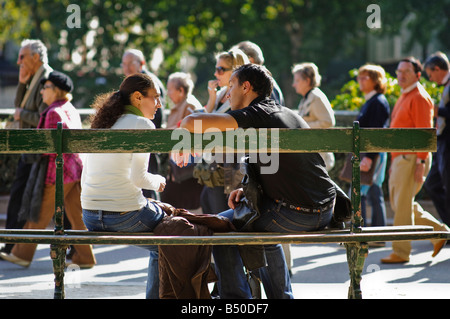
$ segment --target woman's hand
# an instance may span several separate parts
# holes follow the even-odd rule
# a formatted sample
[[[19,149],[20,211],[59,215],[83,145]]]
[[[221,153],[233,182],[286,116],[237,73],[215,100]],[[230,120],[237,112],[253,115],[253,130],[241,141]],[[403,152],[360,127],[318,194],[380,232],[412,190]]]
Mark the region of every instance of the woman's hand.
[[[158,192],[163,192],[165,188],[166,184],[167,183],[160,183],[160,185],[157,191]]]
[[[219,81],[217,80],[211,80],[209,81],[208,82],[208,91],[210,95],[216,95],[217,89],[219,86]]]

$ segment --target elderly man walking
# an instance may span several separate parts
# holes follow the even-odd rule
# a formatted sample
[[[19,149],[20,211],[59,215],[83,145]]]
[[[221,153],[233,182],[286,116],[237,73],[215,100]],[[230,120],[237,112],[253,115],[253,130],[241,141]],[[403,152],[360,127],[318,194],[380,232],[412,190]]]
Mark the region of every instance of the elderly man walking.
[[[19,51],[17,63],[20,67],[19,74],[19,82],[16,93],[14,119],[17,128],[36,128],[40,119],[40,115],[48,106],[42,99],[40,92],[43,86],[41,79],[48,77],[52,69],[48,64],[47,47],[39,40],[26,39],[21,43],[21,47]],[[23,193],[28,179],[32,164],[25,163],[21,158],[19,160],[14,181],[11,188],[7,212],[6,229],[22,228],[26,221],[18,221],[18,212],[20,211]],[[10,253],[13,244],[8,244],[2,248],[2,252]]]

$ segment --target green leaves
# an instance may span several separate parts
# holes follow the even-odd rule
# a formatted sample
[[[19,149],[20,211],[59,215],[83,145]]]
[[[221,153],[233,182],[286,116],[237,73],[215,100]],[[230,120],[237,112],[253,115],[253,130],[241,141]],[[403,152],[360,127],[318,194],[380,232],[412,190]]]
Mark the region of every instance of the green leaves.
[[[359,85],[356,80],[356,77],[358,73],[358,69],[353,69],[348,72],[352,79],[346,83],[344,85],[341,89],[340,93],[330,102],[334,110],[342,110],[357,111],[361,108],[365,101],[364,99],[364,95],[359,89]],[[389,103],[391,110],[394,106],[401,93],[401,89],[397,84],[397,80],[388,73],[386,73],[387,83],[386,91],[385,95]],[[423,77],[419,80],[436,104],[439,101],[442,94],[443,88],[436,85],[436,83],[429,81]]]

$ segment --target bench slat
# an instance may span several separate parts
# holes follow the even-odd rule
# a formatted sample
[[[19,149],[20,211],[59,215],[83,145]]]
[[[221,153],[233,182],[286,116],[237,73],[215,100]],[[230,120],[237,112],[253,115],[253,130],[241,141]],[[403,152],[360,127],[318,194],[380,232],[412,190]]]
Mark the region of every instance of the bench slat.
[[[287,243],[341,243],[364,242],[382,241],[413,240],[446,239],[450,238],[450,233],[446,232],[426,231],[413,231],[411,232],[389,232],[346,234],[327,234],[319,233],[297,234],[245,234],[221,235],[209,236],[156,236],[144,235],[100,236],[88,233],[81,235],[48,235],[44,234],[40,235],[25,234],[21,235],[17,234],[0,234],[0,241],[6,243],[13,243],[17,242],[43,244],[56,244],[60,245],[79,244],[126,245],[253,245]]]
[[[373,227],[361,227],[361,233],[395,232],[433,231],[433,227],[424,225],[416,225],[412,226],[395,226]],[[153,236],[153,233],[147,232],[136,233],[124,232],[100,232],[84,230],[65,230],[65,235],[69,236],[76,235],[105,236]],[[25,234],[46,235],[53,235],[55,231],[48,229],[0,229],[0,234],[12,234],[21,235]],[[215,233],[214,236],[218,235],[225,236],[231,236],[240,235],[244,236],[286,235],[286,233],[260,232],[228,232],[226,233]],[[310,234],[350,234],[350,229],[346,229],[340,230],[336,229],[307,232],[302,232],[290,233],[295,235]]]
[[[260,141],[268,141],[269,151],[290,153],[299,152],[330,152],[349,153],[353,152],[352,128],[336,128],[334,129],[261,129],[255,130],[257,138],[248,140],[249,133],[241,131],[235,131],[234,143],[227,142],[227,133],[206,133],[202,138],[201,134],[188,134],[191,146],[199,148],[208,146],[213,141],[218,142],[222,139],[223,150],[230,152],[242,152],[249,149],[260,148],[262,152],[266,152],[265,143],[261,145]],[[171,136],[177,130],[95,130],[91,129],[71,130],[64,129],[62,134],[63,144],[62,153],[152,152],[163,153],[170,152],[183,139],[178,135]],[[421,151],[432,152],[436,151],[436,136],[435,129],[360,129],[360,152],[405,151]],[[0,153],[56,153],[56,130],[42,129],[37,130],[31,129],[11,130],[5,129],[0,131]],[[219,146],[216,151],[221,152]]]

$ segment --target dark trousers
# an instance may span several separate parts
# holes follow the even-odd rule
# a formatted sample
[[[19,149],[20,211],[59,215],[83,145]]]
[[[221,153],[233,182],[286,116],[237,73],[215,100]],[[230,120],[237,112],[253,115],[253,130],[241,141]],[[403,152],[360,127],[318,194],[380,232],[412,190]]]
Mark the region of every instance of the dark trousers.
[[[228,204],[228,195],[224,193],[224,186],[210,187],[204,186],[200,196],[200,204],[202,208],[202,212],[205,214],[217,214],[229,209]]]
[[[31,170],[32,164],[27,164],[20,158],[17,166],[15,178],[11,187],[10,194],[7,210],[7,217],[5,225],[5,229],[22,229],[27,221],[18,219],[19,212],[21,208],[22,199]],[[6,244],[1,250],[7,253],[10,253],[14,245],[15,244]],[[66,218],[66,214],[64,214],[64,229],[71,229],[71,225],[70,221]]]
[[[361,197],[361,211],[362,217],[364,221],[365,226],[369,226],[369,224],[366,218],[366,204],[370,205],[372,209],[371,221],[370,226],[382,226],[386,226],[386,211],[384,197],[381,187],[373,183],[369,188],[366,195]]]
[[[7,216],[5,228],[8,229],[22,229],[26,221],[24,220],[19,221],[18,216],[21,206],[22,199],[23,195],[28,179],[31,169],[32,164],[27,164],[22,161],[22,158],[20,158],[17,166],[15,178],[11,187],[10,196],[7,211]],[[3,250],[9,254],[14,244],[6,244]]]
[[[432,200],[440,217],[445,224],[450,225],[450,149],[448,146],[449,143],[441,136],[437,141],[437,152],[433,154],[433,159],[431,168],[424,185],[425,190]]]

